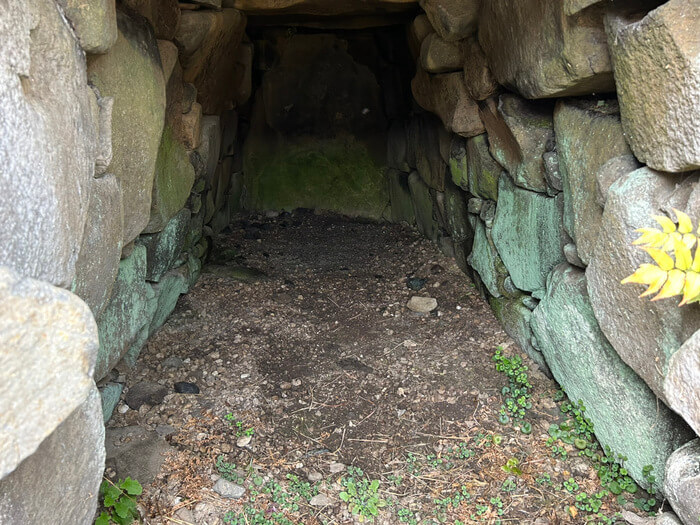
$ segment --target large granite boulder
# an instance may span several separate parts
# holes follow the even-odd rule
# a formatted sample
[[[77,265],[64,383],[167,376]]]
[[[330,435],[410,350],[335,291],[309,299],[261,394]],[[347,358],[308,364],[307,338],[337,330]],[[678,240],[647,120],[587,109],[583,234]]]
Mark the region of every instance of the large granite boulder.
[[[698,331],[679,348],[669,359],[667,372],[663,386],[667,401],[670,407],[682,416],[695,431],[700,436],[700,331]]]
[[[700,517],[700,439],[696,439],[679,448],[670,456],[666,465],[666,477],[664,481],[664,494],[674,510],[684,525],[695,525]]]
[[[85,225],[85,230],[76,266],[76,276],[72,286],[72,291],[87,303],[95,317],[101,313],[109,298],[117,275],[122,248],[123,228],[123,210],[122,195],[119,183],[114,175],[108,174],[92,180],[91,196],[89,210],[89,219]]]
[[[438,33],[444,40],[451,41],[456,41],[461,40],[476,32],[479,12],[480,0],[420,0],[420,6],[425,12],[432,25]]]
[[[68,291],[54,287],[50,284],[21,276],[6,267],[0,267],[0,346],[4,349],[0,353],[0,478],[12,471],[26,458],[82,403],[93,386],[92,375],[98,343],[96,326],[90,310],[80,299]]]
[[[0,53],[0,168],[0,220],[4,232],[0,249],[0,264],[9,266],[23,274],[63,287],[69,287],[72,282],[88,210],[91,178],[94,172],[97,104],[94,94],[85,82],[85,60],[71,29],[55,2],[48,0],[32,0],[25,2],[4,2],[0,19],[3,47]]]
[[[548,278],[546,294],[533,313],[531,325],[539,348],[544,355],[554,377],[562,385],[573,404],[583,400],[587,416],[593,423],[596,436],[603,446],[609,446],[614,453],[626,456],[625,466],[635,480],[644,484],[643,468],[647,465],[653,466],[657,482],[655,489],[660,489],[667,459],[676,448],[690,439],[692,434],[682,420],[662,404],[639,376],[622,361],[600,330],[588,297],[584,272],[571,266],[564,264],[557,267]]]
[[[457,72],[432,75],[427,72],[421,67],[417,67],[416,74],[411,83],[412,92],[416,101],[421,107],[438,115],[448,130],[466,137],[474,136],[484,132],[484,127],[479,116],[479,110],[475,101],[471,99],[467,91],[462,72]]]
[[[88,2],[80,0],[58,0],[66,16],[70,21],[84,51],[88,53],[98,54],[106,52],[117,40],[117,30],[115,0],[99,0]]]
[[[143,233],[154,233],[163,230],[171,219],[185,204],[190,194],[195,178],[194,169],[184,148],[175,138],[170,128],[166,127],[163,132],[157,158],[151,204],[151,212],[148,224]]]
[[[527,101],[513,94],[505,94],[500,96],[497,103],[493,98],[480,103],[480,114],[488,135],[489,148],[492,155],[511,175],[518,186],[535,191],[546,192],[547,186],[543,154],[554,147],[553,106],[550,102]]]
[[[93,383],[84,399],[41,444],[37,450],[20,464],[13,472],[0,481],[0,523],[15,524],[43,524],[47,523],[85,525],[93,524],[98,503],[99,487],[103,476],[105,464],[105,431],[99,394]],[[35,413],[43,418],[53,415],[50,410],[44,409]]]
[[[218,114],[233,107],[233,102],[236,94],[230,87],[236,84],[236,73],[238,69],[236,61],[232,59],[236,54],[244,34],[246,19],[245,15],[237,9],[224,9],[220,11],[206,10],[183,10],[175,39],[180,51],[180,58],[184,73],[184,80],[195,85],[198,93],[198,101],[202,106],[204,114]]]
[[[131,254],[120,262],[118,275],[113,287],[111,299],[97,320],[100,344],[94,376],[98,381],[104,377],[135,344],[143,343],[148,334],[148,329],[156,305],[152,288],[146,281],[147,262],[146,257],[146,248],[142,246],[135,246]]]
[[[569,234],[576,244],[578,254],[582,262],[586,265],[590,262],[601,223],[603,210],[597,203],[597,173],[602,166],[612,158],[631,154],[624,135],[620,121],[617,102],[613,100],[570,99],[558,101],[554,114],[554,129],[556,137],[560,171],[563,183],[564,203],[564,224]]]
[[[435,31],[430,22],[425,14],[420,14],[409,25],[407,31],[407,38],[409,49],[413,58],[418,59],[419,58],[423,42],[427,36],[435,32]]]
[[[646,253],[630,244],[640,236],[634,231],[639,228],[658,226],[651,216],[673,207],[683,210],[695,177],[680,183],[673,176],[656,172],[648,168],[641,168],[619,179],[609,189],[600,232],[596,244],[593,257],[587,269],[588,289],[592,305],[602,331],[620,356],[635,372],[641,376],[658,396],[665,400],[663,382],[671,355],[700,328],[700,305],[693,304],[678,308],[678,299],[674,298],[651,302],[638,296],[645,288],[639,285],[630,284],[622,285],[621,280],[633,273],[640,264],[652,262]]]
[[[166,103],[165,94],[165,83],[157,43],[150,24],[138,15],[132,18],[118,11],[117,18],[119,33],[117,41],[106,54],[90,56],[88,63],[88,78],[100,91],[103,96],[114,97],[114,106],[112,114],[112,161],[108,169],[118,177],[122,189],[124,206],[124,244],[130,243],[147,225],[150,217],[151,200],[157,155],[163,129]]]
[[[563,249],[567,239],[563,229],[562,215],[563,211],[563,198],[561,194],[556,197],[549,197],[543,194],[525,190],[514,185],[509,176],[504,173],[500,177],[498,199],[492,233],[493,241],[516,287],[529,292],[538,292],[544,290],[546,277],[555,266],[565,260]]]
[[[651,167],[662,171],[679,172],[697,169],[700,165],[700,40],[696,37],[700,23],[700,7],[697,0],[670,0],[638,21],[615,17],[607,18],[606,27],[625,134],[636,157]]]
[[[498,82],[515,90],[528,99],[560,96],[579,95],[614,91],[612,69],[606,43],[602,17],[602,9],[594,8],[580,12],[570,16],[565,13],[564,2],[548,2],[540,0],[506,0],[497,2],[482,2],[479,18],[478,36],[492,71]]]

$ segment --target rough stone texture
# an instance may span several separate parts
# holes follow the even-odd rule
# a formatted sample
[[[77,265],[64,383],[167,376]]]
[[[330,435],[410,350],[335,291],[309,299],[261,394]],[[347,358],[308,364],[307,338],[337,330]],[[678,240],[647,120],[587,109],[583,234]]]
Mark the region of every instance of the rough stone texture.
[[[418,58],[420,54],[422,43],[426,37],[435,31],[430,22],[426,14],[418,15],[409,26],[407,32],[407,37],[409,48],[414,59]]]
[[[248,102],[252,94],[253,86],[253,73],[252,69],[255,51],[253,43],[243,41],[239,47],[235,57],[235,68],[234,79],[236,79],[233,91],[234,101],[237,107],[242,106]]]
[[[179,25],[181,13],[178,0],[121,0],[123,5],[143,16],[148,20],[153,28],[158,39],[171,40],[175,37],[176,31]]]
[[[495,201],[498,199],[498,181],[503,168],[494,160],[489,151],[489,143],[486,133],[467,139],[467,148],[469,191],[474,195],[485,199],[489,199]]]
[[[434,310],[438,307],[438,303],[436,299],[432,297],[412,296],[407,303],[407,308],[412,311],[420,313],[426,313],[430,312]]]
[[[696,332],[692,337],[683,343],[679,350],[672,355],[668,363],[668,371],[663,386],[669,406],[682,416],[694,430],[700,436],[700,332]]]
[[[142,246],[135,246],[131,254],[120,262],[118,276],[114,285],[110,301],[97,320],[100,339],[100,348],[97,358],[94,376],[96,380],[102,379],[119,361],[122,357],[140,337],[144,327],[148,327],[155,307],[153,290],[146,282],[146,248]]]
[[[389,183],[389,192],[391,207],[391,220],[395,222],[404,222],[411,225],[415,224],[415,217],[408,180],[408,174],[394,169],[390,169],[386,172]]]
[[[115,0],[101,0],[86,2],[79,0],[58,0],[73,28],[84,51],[88,53],[104,53],[114,44],[117,38],[117,30]]]
[[[670,0],[638,22],[611,17],[606,20],[606,24],[623,124],[627,138],[636,157],[654,169],[671,172],[689,171],[700,167],[700,40],[697,35],[700,24],[700,2],[696,0]]]
[[[680,445],[686,442],[690,437],[687,427],[666,407],[659,403],[653,392],[620,358],[600,330],[586,291],[586,278],[583,271],[564,264],[557,267],[547,279],[547,293],[533,313],[532,328],[538,344],[554,376],[563,387],[573,404],[582,400],[586,409],[586,415],[593,422],[596,436],[603,446],[609,446],[615,453],[626,456],[625,466],[635,480],[645,485],[642,470],[646,465],[653,465],[657,482],[656,489],[660,488],[667,458]]]
[[[116,428],[107,428],[105,437],[106,465],[116,471],[117,477],[123,479],[128,476],[134,479],[138,479],[143,486],[152,483],[164,462],[166,454],[172,450],[166,441],[155,431],[150,431],[142,427],[135,425]]]
[[[121,189],[115,176],[110,173],[100,178],[91,180],[91,197],[88,212],[89,219],[86,223],[81,247],[76,265],[76,276],[71,290],[86,302],[95,316],[100,314],[110,296],[113,284],[116,278],[122,249],[123,229],[123,209]]]
[[[152,235],[143,235],[136,241],[147,248],[147,263],[146,280],[157,282],[175,263],[179,257],[185,242],[190,222],[191,212],[187,209],[182,209],[170,220],[162,231]]]
[[[80,299],[68,291],[56,288],[47,283],[24,277],[5,267],[0,267],[0,348],[0,369],[2,376],[0,383],[0,479],[13,470],[23,460],[34,452],[44,439],[82,403],[93,384],[91,377],[98,343],[95,323],[89,309]]]
[[[10,266],[23,274],[63,287],[70,287],[87,216],[90,180],[94,171],[97,104],[93,93],[85,82],[85,61],[71,30],[53,1],[33,0],[25,2],[6,1],[2,3],[0,22],[2,45],[0,52],[0,128],[2,135],[0,142],[0,221],[6,234],[0,244],[0,264]]]
[[[497,205],[492,234],[494,243],[517,288],[532,292],[544,289],[547,275],[556,265],[564,261],[563,247],[566,243],[562,222],[563,199],[561,195],[554,198],[519,188],[513,184],[508,175],[504,173],[499,180],[499,199]]]
[[[620,122],[617,103],[613,100],[600,100],[575,99],[558,101],[554,114],[554,129],[556,137],[560,171],[562,176],[564,200],[564,226],[576,244],[579,257],[587,266],[591,259],[602,220],[603,210],[597,203],[597,182],[596,173],[610,158],[632,154],[625,140]]]
[[[542,353],[532,345],[533,334],[530,324],[532,314],[531,310],[523,304],[523,298],[528,297],[524,294],[517,294],[514,298],[502,297],[498,298],[492,297],[489,299],[489,303],[496,317],[499,321],[508,335],[513,338],[520,347],[537,365],[544,372],[549,374],[549,369]]]
[[[155,169],[155,174],[151,206],[151,214],[149,222],[143,233],[153,233],[161,231],[175,214],[184,206],[190,194],[195,178],[194,169],[191,164],[187,153],[181,144],[176,141],[170,128],[165,127],[162,138]]]
[[[213,490],[225,498],[234,499],[240,499],[245,495],[246,491],[245,487],[234,483],[223,478],[219,478],[213,486]]]
[[[516,185],[535,191],[546,192],[547,187],[543,155],[554,141],[553,118],[553,105],[548,102],[527,101],[515,95],[506,94],[499,96],[498,105],[493,98],[480,104],[480,113],[488,134],[490,153],[511,175]]]
[[[88,78],[100,91],[102,95],[114,97],[112,139],[112,161],[108,169],[118,177],[122,189],[124,206],[124,244],[130,242],[145,228],[149,221],[155,166],[164,123],[165,107],[165,85],[157,43],[152,29],[143,18],[133,19],[118,11],[117,18],[119,33],[117,41],[107,54],[91,56],[89,60]]]
[[[421,47],[420,61],[424,70],[430,73],[443,73],[457,71],[462,69],[463,65],[462,53],[459,45],[455,43],[445,41],[437,33],[432,33],[423,40]]]
[[[178,134],[180,140],[186,149],[191,150],[196,150],[200,147],[202,118],[203,112],[201,104],[195,102],[187,113],[184,113],[181,118],[181,127]]]
[[[198,93],[198,100],[205,114],[218,114],[232,107],[235,94],[230,88],[236,81],[236,61],[230,58],[235,56],[244,34],[246,19],[245,15],[236,9],[224,9],[220,11],[203,10],[182,12],[180,23],[175,40],[180,50],[180,58],[184,73],[184,80],[195,85]]]
[[[578,95],[614,91],[614,83],[602,20],[602,9],[587,10],[572,16],[566,16],[562,2],[547,2],[539,0],[506,0],[497,2],[483,2],[479,17],[479,40],[488,59],[492,71],[498,82],[517,91],[523,96],[530,99],[548,97]]]
[[[410,83],[415,100],[421,107],[438,115],[448,130],[466,137],[474,136],[484,132],[484,127],[479,116],[479,109],[475,102],[469,97],[464,80],[462,72],[458,72],[435,75],[431,75],[421,68],[417,67],[416,75]]]
[[[408,182],[411,194],[414,210],[414,215],[418,229],[425,237],[434,241],[437,240],[440,228],[434,217],[433,208],[433,202],[429,188],[418,173],[414,171],[408,176]]]
[[[207,182],[211,184],[214,179],[214,174],[220,158],[222,142],[222,136],[219,116],[206,116],[202,119],[201,128],[201,133],[200,144],[196,151],[206,166],[203,175]]]
[[[448,164],[453,183],[467,192],[469,189],[468,166],[466,143],[464,138],[454,135],[452,139]]]
[[[500,257],[491,237],[491,232],[485,226],[483,221],[478,220],[476,224],[472,251],[468,258],[468,263],[479,275],[482,281],[492,296],[497,298],[502,297],[503,283],[508,274],[504,264]]]
[[[102,97],[96,87],[92,87],[97,99],[97,135],[96,148],[95,169],[94,176],[98,177],[105,174],[112,160],[112,115],[114,103],[113,97]]]
[[[388,167],[401,171],[407,172],[411,169],[407,161],[407,132],[405,124],[399,121],[393,121],[390,127],[387,138],[387,163]]]
[[[619,179],[609,190],[603,217],[605,228],[601,229],[592,260],[587,269],[588,289],[592,305],[603,332],[622,359],[645,380],[658,396],[664,399],[663,380],[670,356],[700,327],[700,305],[694,304],[678,308],[678,297],[654,302],[636,297],[645,290],[644,286],[631,284],[621,285],[620,281],[632,273],[642,263],[648,263],[652,260],[641,250],[630,244],[638,237],[637,228],[658,226],[651,216],[671,207],[683,209],[687,197],[681,189],[689,189],[694,178],[677,186],[677,179],[646,168],[642,168]]]
[[[450,136],[438,118],[431,114],[423,114],[411,119],[407,131],[408,150],[407,155],[407,164],[411,167],[416,169],[425,183],[432,188],[440,191],[444,191],[447,164],[443,159],[441,153],[441,143],[450,143]]]
[[[559,192],[563,191],[564,184],[563,184],[560,166],[559,157],[556,151],[548,151],[543,154],[543,160],[545,168],[545,178],[548,186],[547,191],[548,194],[553,195]]]
[[[483,100],[493,95],[498,91],[499,87],[489,67],[487,58],[476,37],[470,37],[463,42],[462,47],[464,80],[467,90],[470,96],[475,100]]]
[[[15,471],[0,481],[0,523],[15,524],[37,524],[52,523],[88,525],[93,523],[98,502],[98,493],[104,470],[104,427],[99,393],[92,383],[87,397],[83,396],[83,402],[65,418],[52,434],[43,441],[36,452],[21,463]],[[36,411],[43,418],[52,413]]]
[[[178,62],[178,56],[179,52],[176,45],[172,42],[168,40],[158,40],[157,43],[161,60],[165,83],[168,84],[176,65]]]
[[[113,412],[120,400],[121,394],[123,390],[123,384],[114,382],[109,382],[99,388],[99,391],[101,399],[102,414],[104,423],[106,424],[112,416]]]
[[[700,516],[700,439],[696,439],[679,448],[670,456],[666,465],[666,477],[664,481],[664,492],[674,511],[685,525],[694,525]]]
[[[441,37],[448,41],[455,41],[464,39],[474,33],[477,29],[480,0],[420,0],[420,6],[425,12],[432,25]]]
[[[149,333],[152,334],[163,325],[176,306],[179,296],[187,292],[189,288],[189,277],[186,264],[168,272],[162,277],[158,283],[152,285],[157,299],[157,306],[150,324]]]
[[[474,239],[474,232],[469,221],[467,206],[467,194],[459,188],[453,184],[448,182],[445,191],[445,216],[446,228],[453,242],[456,262],[463,271],[468,272],[469,270],[467,259],[471,252]]]
[[[596,203],[603,209],[607,200],[608,192],[613,183],[623,176],[636,170],[642,167],[638,160],[632,154],[613,158],[600,167],[596,174]]]

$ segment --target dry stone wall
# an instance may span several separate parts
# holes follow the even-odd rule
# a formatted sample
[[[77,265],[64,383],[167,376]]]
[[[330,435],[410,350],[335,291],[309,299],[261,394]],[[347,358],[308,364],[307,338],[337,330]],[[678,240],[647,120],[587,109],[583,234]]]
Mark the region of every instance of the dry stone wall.
[[[693,304],[678,308],[678,298],[651,302],[637,297],[645,288],[619,283],[649,257],[633,245],[637,228],[656,226],[651,215],[673,215],[673,208],[688,213],[696,224],[700,220],[698,142],[698,85],[700,1],[674,0],[667,2],[549,2],[521,0],[495,2],[426,0],[419,3],[424,10],[407,28],[407,40],[417,66],[412,91],[418,105],[440,117],[437,123],[420,114],[392,124],[387,153],[393,217],[416,227],[454,257],[488,300],[506,330],[542,369],[552,374],[575,402],[582,400],[600,442],[628,458],[625,464],[633,478],[643,482],[642,468],[651,464],[657,477],[655,489],[663,490],[683,523],[694,523],[700,514],[695,491],[700,460],[696,446],[683,446],[697,436],[700,386],[697,332],[700,327],[700,306]],[[442,159],[438,138],[446,131],[451,133],[449,159]],[[431,121],[430,140],[411,140],[412,130],[424,128]]]
[[[105,458],[104,427],[123,389],[114,367],[133,364],[147,338],[164,323],[182,293],[186,293],[196,281],[215,234],[228,224],[231,211],[237,207],[235,163],[238,121],[235,106],[246,102],[252,57],[241,46],[246,19],[238,10],[191,10],[183,17],[177,1],[141,0],[80,2],[72,0],[0,1],[0,29],[3,35],[0,66],[0,180],[5,191],[0,199],[0,217],[4,226],[0,251],[0,343],[0,523],[93,523]],[[218,69],[215,65],[230,56],[239,56],[232,67]],[[227,87],[236,80],[239,89],[232,94]]]

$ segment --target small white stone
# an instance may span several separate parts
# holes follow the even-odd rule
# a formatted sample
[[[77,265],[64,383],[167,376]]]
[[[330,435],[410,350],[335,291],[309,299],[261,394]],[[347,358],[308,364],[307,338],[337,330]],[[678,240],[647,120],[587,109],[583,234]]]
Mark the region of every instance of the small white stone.
[[[411,310],[415,312],[422,313],[427,313],[432,311],[436,309],[438,305],[437,299],[430,297],[412,296],[408,302],[407,307]]]
[[[312,506],[319,507],[323,507],[328,506],[333,504],[333,500],[330,499],[327,495],[323,494],[317,494],[316,496],[312,497],[309,503]]]
[[[334,474],[337,473],[344,471],[346,467],[344,464],[338,462],[334,462],[329,465],[330,472]]]
[[[238,448],[243,448],[249,445],[252,439],[252,435],[244,435],[246,436],[242,436],[237,440],[236,444]]]

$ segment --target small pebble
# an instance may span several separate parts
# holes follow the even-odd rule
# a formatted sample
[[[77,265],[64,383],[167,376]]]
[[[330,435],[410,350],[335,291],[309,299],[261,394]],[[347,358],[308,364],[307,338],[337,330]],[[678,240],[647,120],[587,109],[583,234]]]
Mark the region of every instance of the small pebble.
[[[327,495],[323,494],[317,494],[316,496],[312,497],[309,503],[312,506],[319,507],[323,507],[328,506],[333,504],[333,502]]]
[[[321,473],[317,471],[310,471],[307,477],[310,482],[314,483],[319,481],[323,479],[323,477]]]
[[[174,385],[175,392],[182,394],[200,394],[200,389],[196,384],[188,382],[176,382]]]
[[[219,494],[223,497],[233,499],[240,499],[245,495],[246,489],[239,485],[224,479],[220,478],[214,485],[213,490]]]
[[[249,445],[252,439],[252,435],[244,435],[239,438],[236,443],[237,447],[242,448],[243,448]]]
[[[438,305],[436,298],[428,297],[414,296],[410,298],[406,306],[412,311],[420,313],[427,313],[432,311],[436,309]]]
[[[338,473],[344,471],[346,467],[344,464],[337,462],[332,462],[329,467],[331,473]]]

